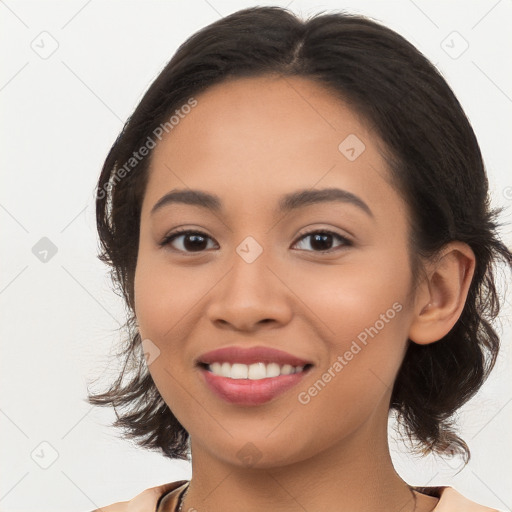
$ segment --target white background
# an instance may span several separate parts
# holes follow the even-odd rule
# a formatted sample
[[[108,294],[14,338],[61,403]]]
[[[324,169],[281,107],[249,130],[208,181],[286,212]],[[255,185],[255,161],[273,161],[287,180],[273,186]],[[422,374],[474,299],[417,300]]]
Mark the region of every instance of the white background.
[[[0,0],[2,62],[0,88],[2,131],[0,210],[2,237],[0,280],[1,341],[0,458],[0,511],[87,511],[114,502],[130,499],[147,487],[190,477],[189,463],[172,461],[116,438],[117,431],[107,425],[115,416],[109,411],[85,403],[86,383],[105,371],[112,344],[121,338],[116,329],[125,320],[122,301],[111,291],[106,268],[96,258],[97,244],[94,213],[94,186],[107,151],[145,90],[182,42],[195,31],[229,13],[257,4],[250,2],[213,0],[165,1],[29,1]],[[510,0],[448,1],[293,1],[275,2],[305,16],[326,9],[344,9],[369,15],[401,33],[438,66],[458,96],[477,133],[489,175],[494,202],[509,207],[502,219],[510,222],[512,197],[511,156],[512,72],[510,67],[512,4]],[[455,464],[430,457],[422,461],[406,455],[404,448],[391,442],[397,469],[411,485],[452,485],[472,499],[503,510],[511,510],[512,420],[510,305],[501,316],[504,346],[495,372],[482,391],[461,413],[462,433],[474,454],[471,463],[459,473]],[[57,253],[43,264],[31,250],[42,237],[48,237],[56,247]],[[509,225],[502,233],[507,244],[511,239]],[[54,452],[59,456],[46,470],[40,466],[51,462]],[[455,59],[466,43],[470,46]],[[52,55],[44,54],[58,46]]]

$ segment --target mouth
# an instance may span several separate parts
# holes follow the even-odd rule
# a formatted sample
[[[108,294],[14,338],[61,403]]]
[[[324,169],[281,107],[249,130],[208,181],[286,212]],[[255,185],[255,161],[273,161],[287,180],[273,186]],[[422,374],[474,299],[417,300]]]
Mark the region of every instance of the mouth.
[[[195,362],[208,389],[223,400],[231,404],[242,406],[254,406],[263,404],[272,400],[298,384],[311,370],[314,365],[312,362],[286,352],[271,347],[259,346],[253,347],[227,346],[201,355]]]
[[[257,363],[263,363],[266,365],[277,364],[279,367],[286,366],[285,372],[292,373],[287,366],[295,368],[312,364],[312,362],[278,349],[272,347],[258,346],[249,347],[235,346],[226,346],[203,354],[196,359],[196,364],[201,364],[212,365],[215,363],[223,364],[228,363],[231,365],[240,364],[250,366]],[[236,367],[235,374],[244,369]],[[212,367],[213,371],[219,367]]]
[[[231,405],[247,407],[259,406],[269,402],[295,387],[310,372],[313,365],[309,363],[303,366],[279,365],[275,363],[266,363],[260,362],[249,365],[238,363],[231,364],[226,362],[215,362],[210,364],[202,363],[198,364],[203,382],[209,391],[219,398]]]
[[[268,363],[262,362],[258,362],[251,364],[221,362],[215,362],[210,364],[201,362],[197,365],[205,370],[217,376],[234,380],[250,380],[254,381],[307,372],[314,364],[309,363],[302,365],[293,366],[290,364],[285,364],[281,365],[275,362]]]

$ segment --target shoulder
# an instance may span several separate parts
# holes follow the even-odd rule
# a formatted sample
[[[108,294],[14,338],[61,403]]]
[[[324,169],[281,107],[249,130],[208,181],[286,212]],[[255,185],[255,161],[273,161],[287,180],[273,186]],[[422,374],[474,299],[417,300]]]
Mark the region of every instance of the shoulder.
[[[440,494],[440,498],[438,503],[433,512],[500,512],[499,510],[487,507],[470,500],[461,494],[452,487],[442,487]]]
[[[165,494],[177,488],[187,482],[187,480],[180,480],[149,488],[143,491],[130,500],[116,503],[93,510],[92,512],[146,512],[155,511],[159,499]]]

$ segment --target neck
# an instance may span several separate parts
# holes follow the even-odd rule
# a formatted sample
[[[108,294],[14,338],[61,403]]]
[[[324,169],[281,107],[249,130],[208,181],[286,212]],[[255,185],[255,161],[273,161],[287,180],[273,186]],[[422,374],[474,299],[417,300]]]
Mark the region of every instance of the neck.
[[[183,502],[182,511],[187,512],[190,508],[212,512],[233,512],[241,510],[254,512],[268,509],[281,512],[303,512],[307,510],[331,510],[357,512],[397,511],[408,512],[427,510],[422,506],[417,506],[417,497],[395,471],[389,452],[387,437],[387,417],[386,424],[377,431],[381,434],[375,437],[375,426],[365,425],[337,444],[317,453],[312,457],[285,465],[259,467],[257,463],[251,467],[235,464],[213,455],[213,451],[191,440],[192,466],[192,477],[188,492]]]

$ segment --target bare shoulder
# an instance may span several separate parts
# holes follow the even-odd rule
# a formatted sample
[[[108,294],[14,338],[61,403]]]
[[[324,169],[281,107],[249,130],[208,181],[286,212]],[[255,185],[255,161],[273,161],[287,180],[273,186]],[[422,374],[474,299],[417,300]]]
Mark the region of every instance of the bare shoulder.
[[[165,484],[146,489],[137,495],[132,499],[128,501],[119,502],[96,509],[91,512],[151,512],[156,510],[156,506],[159,499],[163,494],[170,491],[178,486],[178,481]]]

